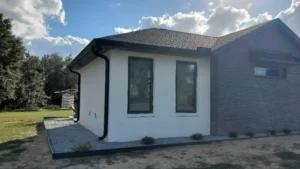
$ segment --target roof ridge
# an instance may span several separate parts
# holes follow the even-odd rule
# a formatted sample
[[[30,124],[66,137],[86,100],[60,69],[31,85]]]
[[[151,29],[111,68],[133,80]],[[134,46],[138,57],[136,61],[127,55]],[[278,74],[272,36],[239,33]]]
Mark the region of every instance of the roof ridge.
[[[211,38],[215,38],[219,39],[218,38],[230,35],[241,32],[242,31],[253,28],[254,27],[269,23],[277,20],[281,20],[279,18],[275,18],[275,19],[270,20],[262,23],[251,26],[247,28],[242,29],[228,34],[221,36],[213,36],[205,35],[194,33],[179,31],[170,29],[162,28],[157,28],[153,27],[151,28],[141,29],[129,32],[124,33],[114,34],[102,37],[99,38],[106,38],[114,36],[123,35],[139,32],[149,30],[158,30],[169,31],[187,34],[199,36]]]
[[[147,30],[151,29],[155,29],[153,28],[147,28],[145,29],[141,29],[137,30],[124,33],[121,33],[109,35],[98,38],[97,39],[105,38],[113,36],[124,35],[133,33]]]
[[[149,28],[141,29],[129,32],[124,33],[114,34],[102,37],[99,38],[105,38],[113,36],[123,35],[139,32],[149,30],[160,30],[169,31],[187,34],[199,36],[211,38],[217,38],[219,37],[205,35],[193,33],[180,31],[168,29],[163,28],[159,28],[151,27],[153,28]]]
[[[160,28],[151,28],[154,29],[158,29],[168,31],[170,31],[182,33],[194,35],[207,37],[214,38],[219,38],[214,36],[205,35],[194,33],[179,31],[170,29]]]

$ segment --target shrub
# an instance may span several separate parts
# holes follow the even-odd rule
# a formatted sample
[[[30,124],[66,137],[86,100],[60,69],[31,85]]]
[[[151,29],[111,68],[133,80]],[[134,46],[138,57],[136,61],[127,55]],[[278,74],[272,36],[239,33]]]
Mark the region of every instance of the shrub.
[[[194,133],[196,134],[192,134],[191,137],[193,140],[199,140],[203,139],[203,135],[200,133]]]
[[[72,148],[73,152],[82,152],[89,151],[91,149],[91,145],[88,143],[84,144],[80,144]]]
[[[26,107],[25,106],[24,111],[39,111],[40,109],[40,108],[35,106],[29,106],[31,107]]]
[[[228,136],[231,138],[237,138],[238,134],[237,132],[230,132]]]
[[[287,135],[289,135],[290,134],[292,130],[288,129],[289,128],[285,128],[281,130],[283,131],[283,133]]]
[[[153,137],[145,136],[147,137],[142,138],[141,141],[142,143],[147,145],[152,144],[154,144],[155,140]]]
[[[60,106],[56,105],[46,105],[42,108],[50,110],[60,110],[61,109]]]
[[[255,135],[253,131],[249,131],[245,133],[245,135],[250,137],[254,137]]]
[[[277,134],[276,130],[268,130],[268,134],[274,136]]]

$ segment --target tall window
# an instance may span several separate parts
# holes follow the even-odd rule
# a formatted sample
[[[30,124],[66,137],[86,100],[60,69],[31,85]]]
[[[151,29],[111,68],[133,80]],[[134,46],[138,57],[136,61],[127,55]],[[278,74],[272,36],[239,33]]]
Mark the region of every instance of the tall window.
[[[128,113],[130,114],[147,113],[152,113],[153,95],[153,59],[146,58],[130,57],[129,56],[128,63]]]
[[[266,67],[254,67],[254,72],[255,76],[265,77],[282,78],[286,78],[286,68]]]
[[[177,61],[176,64],[176,112],[180,113],[195,113],[196,111],[196,88],[197,68],[197,64],[194,62]]]

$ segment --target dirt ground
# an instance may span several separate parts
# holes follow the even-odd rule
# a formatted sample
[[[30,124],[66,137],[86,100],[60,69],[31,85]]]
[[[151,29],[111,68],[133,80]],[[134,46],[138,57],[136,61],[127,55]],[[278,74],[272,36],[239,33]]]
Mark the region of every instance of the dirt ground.
[[[52,160],[45,135],[45,131],[41,131],[38,136],[27,142],[22,143],[19,149],[14,149],[14,153],[4,150],[0,151],[0,168],[6,169],[19,168],[43,168],[86,169],[90,168],[113,169],[201,169],[247,169],[288,168],[295,169],[300,168],[300,136],[273,137],[267,138],[243,140],[244,141],[230,141],[218,143],[170,148],[158,149],[150,151],[144,151],[119,154],[104,156],[99,156],[80,158]]]

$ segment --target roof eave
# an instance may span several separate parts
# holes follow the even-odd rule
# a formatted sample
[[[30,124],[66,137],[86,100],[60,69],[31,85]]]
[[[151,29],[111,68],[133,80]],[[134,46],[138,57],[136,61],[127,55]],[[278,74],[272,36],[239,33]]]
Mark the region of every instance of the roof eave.
[[[132,43],[117,41],[109,40],[98,38],[99,39],[94,39],[78,54],[68,66],[76,70],[78,70],[79,69],[92,60],[96,58],[90,53],[91,49],[92,46],[95,45],[99,48],[108,49],[118,49],[127,51],[131,51],[145,53],[149,53],[160,54],[176,56],[193,57],[200,58],[207,57],[211,56],[211,49],[209,48],[200,48],[197,50],[184,49],[167,47],[158,46],[142,44]],[[88,54],[89,59],[82,64],[81,63],[85,57],[87,57]]]
[[[80,63],[80,61],[86,54],[90,52],[91,48],[95,42],[95,39],[94,39],[78,54],[68,65],[68,67],[73,68],[79,61]]]

